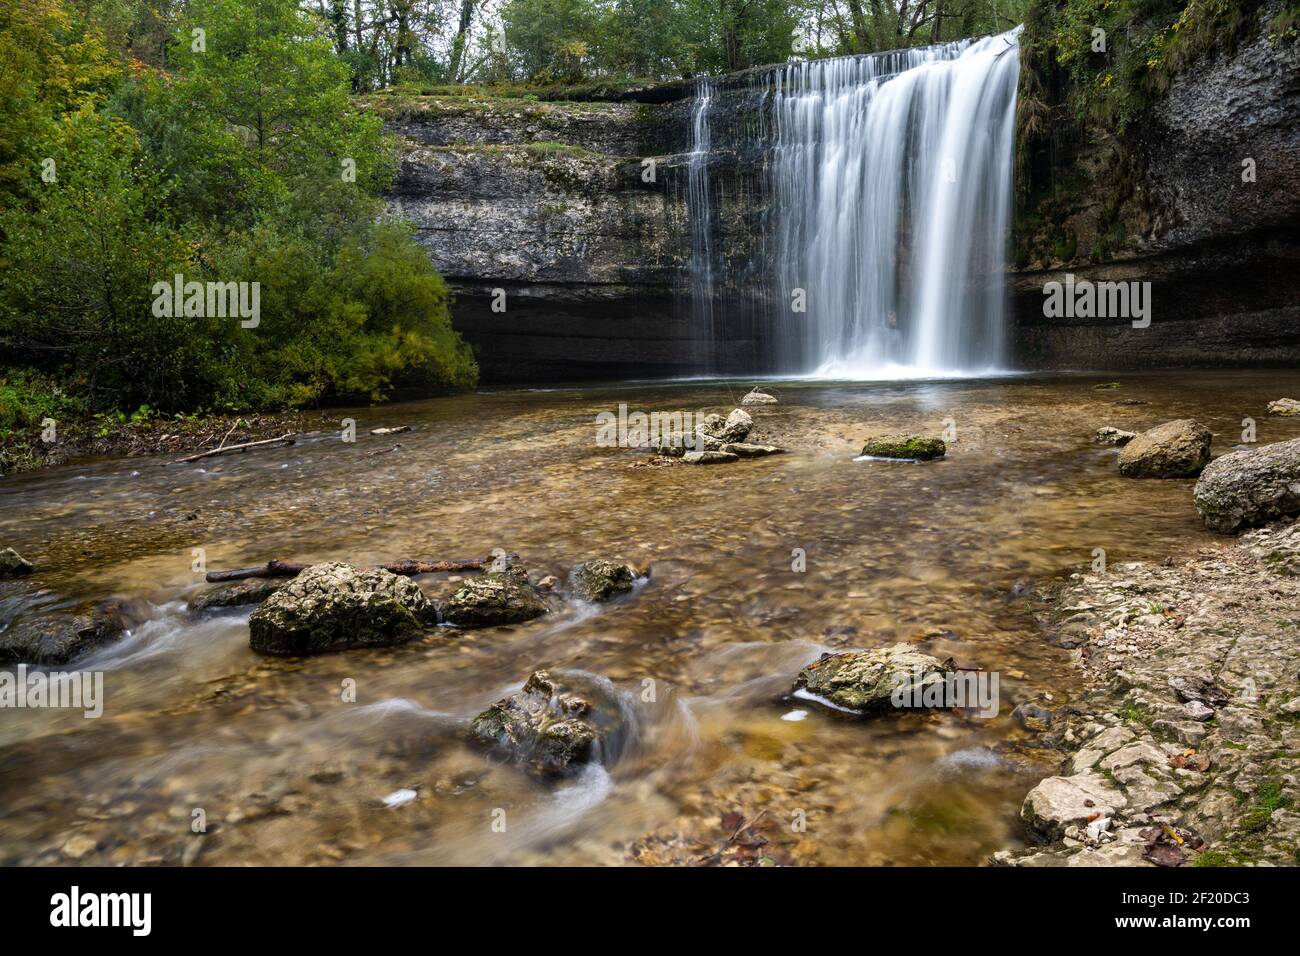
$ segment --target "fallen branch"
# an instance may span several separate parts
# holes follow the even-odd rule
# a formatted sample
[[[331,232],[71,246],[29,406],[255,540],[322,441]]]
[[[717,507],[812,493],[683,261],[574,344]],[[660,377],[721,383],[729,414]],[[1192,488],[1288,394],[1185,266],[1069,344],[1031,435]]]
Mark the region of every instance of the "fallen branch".
[[[262,566],[249,568],[207,572],[205,580],[211,583],[241,580],[252,578],[294,578],[311,564],[273,560]],[[439,572],[455,572],[467,570],[481,570],[486,562],[479,560],[430,562],[411,560],[402,560],[391,563],[365,567],[361,570],[383,569],[397,575],[409,577],[414,575]]]
[[[281,443],[294,444],[296,437],[294,433],[288,433],[279,437],[227,446],[223,446],[161,464],[165,465],[172,464],[186,463],[217,455],[275,443]]]

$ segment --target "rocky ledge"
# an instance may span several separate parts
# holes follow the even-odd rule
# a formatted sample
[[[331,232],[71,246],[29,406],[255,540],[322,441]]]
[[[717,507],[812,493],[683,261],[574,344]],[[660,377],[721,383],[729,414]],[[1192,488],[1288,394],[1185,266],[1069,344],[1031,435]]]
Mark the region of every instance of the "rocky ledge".
[[[1060,588],[1042,622],[1060,645],[1072,647],[1085,690],[1077,705],[1046,714],[1046,742],[1066,752],[1058,775],[1043,780],[1027,795],[1020,814],[1035,848],[997,853],[993,863],[1018,866],[1193,865],[1294,865],[1300,861],[1300,563],[1300,523],[1282,523],[1248,533],[1226,549],[1205,549],[1184,564],[1113,564],[1106,573],[1076,574]]]

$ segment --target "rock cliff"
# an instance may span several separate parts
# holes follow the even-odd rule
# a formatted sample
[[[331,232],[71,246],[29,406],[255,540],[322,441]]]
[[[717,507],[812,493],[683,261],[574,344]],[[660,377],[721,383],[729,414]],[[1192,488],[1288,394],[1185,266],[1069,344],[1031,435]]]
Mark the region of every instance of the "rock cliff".
[[[602,93],[602,101],[572,102],[474,96],[374,96],[369,101],[404,144],[391,206],[416,224],[420,240],[457,295],[454,322],[477,350],[485,382],[674,376],[700,373],[710,337],[720,344],[721,372],[763,372],[772,289],[766,221],[769,198],[762,130],[770,117],[760,71],[718,80],[712,115],[713,147],[697,161],[695,186],[709,189],[714,217],[713,332],[691,304],[691,234],[687,205],[692,157],[692,88],[684,84]],[[1137,133],[1136,162],[1121,172],[1104,137],[1092,137],[1056,160],[1061,183],[1045,227],[1040,208],[1018,208],[1016,253],[1010,277],[1013,363],[1022,368],[1101,368],[1288,363],[1300,355],[1300,47],[1272,44],[1262,26],[1229,54],[1201,58],[1176,79]],[[1067,271],[1082,280],[1151,282],[1152,322],[1146,329],[1133,328],[1129,319],[1048,318],[1043,315],[1044,283],[1063,280]],[[1245,159],[1254,159],[1255,182],[1242,182]]]

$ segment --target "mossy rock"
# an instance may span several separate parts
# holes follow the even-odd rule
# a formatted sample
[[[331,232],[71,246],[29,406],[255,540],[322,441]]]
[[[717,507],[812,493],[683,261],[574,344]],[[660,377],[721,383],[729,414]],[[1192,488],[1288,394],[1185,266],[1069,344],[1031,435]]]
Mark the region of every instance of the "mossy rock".
[[[942,458],[946,455],[947,445],[942,439],[911,435],[888,435],[869,438],[863,446],[862,455],[868,457],[901,460],[924,461]]]
[[[533,673],[520,691],[501,700],[473,719],[470,729],[471,742],[539,776],[552,777],[574,773],[587,763],[616,759],[627,724],[627,714],[606,683],[587,675],[571,674],[555,676],[543,670]]]
[[[864,715],[875,715],[895,709],[894,696],[897,690],[906,701],[923,700],[925,687],[933,682],[944,682],[952,667],[905,644],[897,644],[886,648],[861,652],[827,654],[801,670],[795,681],[796,696],[802,696],[838,709]]]
[[[468,581],[455,591],[442,608],[442,616],[446,622],[463,627],[482,627],[521,623],[545,614],[549,609],[546,603],[526,582],[510,572],[492,572]]]
[[[308,655],[347,648],[397,645],[419,637],[436,619],[436,608],[413,581],[381,569],[361,570],[342,563],[326,563],[310,566],[268,598],[249,620],[251,649],[263,653],[282,656]]]
[[[614,597],[632,592],[636,575],[629,565],[602,559],[588,561],[573,568],[570,575],[570,579],[574,594],[582,600],[593,603],[606,602]]]

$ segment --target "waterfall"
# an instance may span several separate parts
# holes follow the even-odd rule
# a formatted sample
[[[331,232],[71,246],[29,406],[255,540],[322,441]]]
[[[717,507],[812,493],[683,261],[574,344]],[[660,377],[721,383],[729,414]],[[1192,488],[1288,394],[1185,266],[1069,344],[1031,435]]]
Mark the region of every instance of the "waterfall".
[[[842,378],[942,377],[995,371],[1005,366],[1005,269],[1011,197],[1019,30],[1001,35],[879,54],[790,63],[772,68],[761,80],[767,200],[761,262],[750,252],[765,277],[766,327],[762,333],[764,367],[779,374]],[[717,187],[710,194],[705,156],[718,136],[710,136],[709,109],[721,114],[719,87],[701,82],[695,93],[689,175],[692,298],[696,327],[712,333],[724,325],[715,279],[736,239],[717,235]]]
[[[692,108],[692,145],[687,168],[687,207],[689,211],[691,252],[690,267],[690,299],[693,324],[700,333],[707,349],[702,364],[707,368],[711,363],[711,350],[716,337],[714,318],[714,259],[713,238],[715,227],[712,214],[714,205],[710,198],[709,167],[711,146],[710,113],[716,82],[708,77],[697,80]]]

